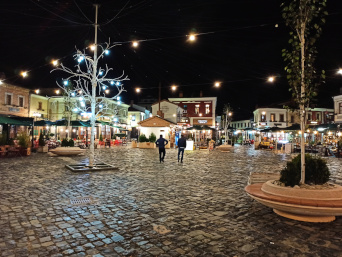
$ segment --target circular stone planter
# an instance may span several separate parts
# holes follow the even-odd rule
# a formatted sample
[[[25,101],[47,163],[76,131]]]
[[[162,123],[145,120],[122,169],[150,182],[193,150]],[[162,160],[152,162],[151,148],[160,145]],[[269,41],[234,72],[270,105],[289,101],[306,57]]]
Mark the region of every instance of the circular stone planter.
[[[263,183],[248,185],[245,189],[249,196],[264,205],[272,208],[274,212],[281,216],[296,220],[310,222],[330,222],[335,220],[335,216],[342,216],[342,187],[334,184],[332,188],[320,189],[310,189],[286,187],[273,184],[273,180]]]
[[[233,150],[235,148],[231,145],[221,145],[218,147],[216,148],[222,152],[229,152]]]
[[[87,150],[83,149],[82,149],[78,147],[58,147],[49,151],[52,152],[52,153],[61,156],[71,156],[80,154]]]

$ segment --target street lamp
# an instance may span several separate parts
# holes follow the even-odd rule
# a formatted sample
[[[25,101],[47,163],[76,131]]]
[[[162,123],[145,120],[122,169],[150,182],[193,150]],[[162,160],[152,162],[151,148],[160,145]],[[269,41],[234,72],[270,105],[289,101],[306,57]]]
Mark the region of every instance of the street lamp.
[[[140,94],[141,90],[140,88],[136,88],[135,90],[138,94],[139,92]]]
[[[172,91],[176,91],[177,87],[176,85],[172,85],[171,87]]]
[[[337,74],[342,75],[342,68],[340,68],[337,72]]]
[[[269,76],[271,77],[268,77],[267,81],[271,83],[273,83],[275,81],[275,77],[273,76]]]
[[[220,87],[221,83],[219,82],[215,82],[214,86],[216,87]]]
[[[135,48],[139,46],[139,42],[137,41],[133,41],[132,44],[133,47]]]
[[[190,34],[189,37],[189,41],[193,41],[192,42],[196,40],[196,35],[194,34]]]
[[[21,76],[24,78],[28,76],[28,75],[27,71],[23,71],[22,73],[21,71]]]

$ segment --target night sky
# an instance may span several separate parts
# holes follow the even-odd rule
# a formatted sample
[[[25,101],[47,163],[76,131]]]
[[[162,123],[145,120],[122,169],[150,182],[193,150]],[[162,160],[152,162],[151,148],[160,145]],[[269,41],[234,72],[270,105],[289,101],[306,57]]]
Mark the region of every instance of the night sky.
[[[162,97],[176,97],[181,90],[185,97],[198,97],[202,90],[204,96],[218,96],[217,112],[221,113],[223,104],[229,103],[233,106],[235,118],[249,118],[256,105],[261,106],[290,100],[281,50],[288,46],[288,31],[281,17],[280,0],[148,0],[142,1],[114,0],[100,1],[80,0],[66,1],[38,0],[0,1],[0,21],[1,43],[0,72],[4,72],[7,80],[15,84],[34,89],[56,87],[55,81],[62,78],[62,73],[50,73],[52,66],[48,63],[53,59],[59,59],[71,68],[75,63],[72,57],[76,47],[82,49],[94,42],[94,29],[93,25],[95,9],[93,3],[100,3],[99,14],[100,27],[98,41],[102,43],[109,41],[122,43],[113,49],[105,61],[118,74],[125,72],[131,80],[125,83],[126,92],[121,97],[128,104],[132,98],[136,102],[148,96],[158,97],[158,83],[162,84]],[[329,15],[318,45],[317,68],[327,70],[326,84],[320,87],[318,102],[319,107],[333,107],[332,96],[339,94],[342,83],[342,77],[336,74],[337,69],[342,67],[342,0],[328,0],[328,9]],[[191,32],[198,33],[197,40],[191,43],[186,39]],[[274,84],[266,82],[269,75],[279,76]],[[131,46],[131,40],[143,40],[137,49]],[[23,70],[29,70],[29,75],[25,80],[18,75]],[[179,86],[176,93],[171,92],[170,87],[173,83]],[[223,85],[219,88],[213,87],[214,81],[221,81]],[[137,87],[143,88],[139,96],[133,91]]]

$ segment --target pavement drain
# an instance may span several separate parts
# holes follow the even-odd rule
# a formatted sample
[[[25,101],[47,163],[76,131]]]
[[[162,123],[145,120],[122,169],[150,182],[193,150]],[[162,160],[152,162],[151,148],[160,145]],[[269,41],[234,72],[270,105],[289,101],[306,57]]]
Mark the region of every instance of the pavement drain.
[[[93,197],[84,197],[80,198],[70,199],[70,203],[73,205],[85,205],[94,203],[93,199],[91,198]]]

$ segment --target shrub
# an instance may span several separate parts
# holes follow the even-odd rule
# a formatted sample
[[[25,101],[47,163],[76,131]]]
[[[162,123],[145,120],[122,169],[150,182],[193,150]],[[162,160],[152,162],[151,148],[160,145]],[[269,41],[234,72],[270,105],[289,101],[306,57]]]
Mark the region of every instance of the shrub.
[[[139,137],[139,142],[148,142],[148,140],[144,134],[141,134]]]
[[[306,168],[305,171],[305,184],[324,184],[329,180],[330,174],[329,170],[327,166],[326,161],[320,158],[315,158],[308,154],[306,154],[305,157]],[[287,186],[292,186],[299,185],[301,174],[301,155],[297,155],[292,161],[288,162],[285,168],[281,172],[280,182],[284,183],[286,187]]]
[[[30,138],[28,134],[24,132],[25,133],[20,134],[18,137],[19,145],[23,148],[28,148],[30,143]]]
[[[156,135],[152,132],[150,136],[149,137],[149,142],[153,143],[156,142]]]
[[[44,134],[43,136],[42,132],[39,137],[39,143],[38,141],[39,145],[40,146],[45,146]]]
[[[64,147],[68,147],[69,145],[69,141],[65,138],[64,138],[61,143],[61,146]]]
[[[102,142],[103,142],[103,138],[102,134],[100,134],[99,141]]]
[[[70,147],[74,147],[74,140],[72,139],[69,140],[69,145]]]

